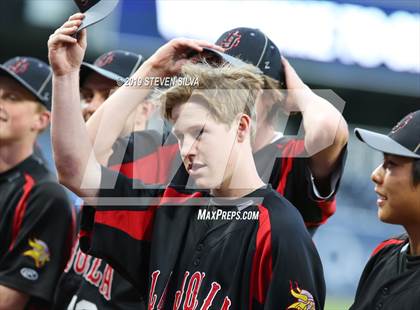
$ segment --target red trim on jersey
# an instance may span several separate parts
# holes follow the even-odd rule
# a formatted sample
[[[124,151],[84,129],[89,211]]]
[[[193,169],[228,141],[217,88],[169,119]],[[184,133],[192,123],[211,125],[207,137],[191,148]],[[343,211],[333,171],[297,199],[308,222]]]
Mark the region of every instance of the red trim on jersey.
[[[151,240],[152,228],[153,224],[153,220],[156,208],[152,207],[147,210],[143,211],[129,211],[125,210],[119,211],[111,210],[113,211],[104,211],[96,210],[95,215],[95,223],[109,226],[124,232],[133,238],[139,240]]]
[[[154,152],[148,155],[135,160],[131,162],[124,163],[111,166],[109,168],[115,171],[119,171],[127,177],[140,180],[145,183],[150,184],[166,184],[169,180],[168,174],[171,170],[171,167],[179,149],[177,144],[173,144],[171,145],[167,145],[160,147]]]
[[[375,255],[381,250],[384,248],[389,245],[397,245],[405,242],[405,240],[395,239],[389,239],[391,240],[387,240],[379,244],[373,251],[371,255],[371,257]]]
[[[293,165],[293,161],[296,156],[301,154],[305,151],[304,144],[304,140],[292,140],[283,145],[278,145],[279,149],[283,149],[282,156],[281,174],[279,184],[276,190],[283,195],[285,190],[286,185],[288,176],[292,169]]]
[[[91,242],[92,232],[87,230],[81,229],[80,228],[78,236],[78,240],[81,240],[83,238],[87,238],[89,240],[89,244],[91,244]]]
[[[29,197],[29,194],[35,184],[34,179],[30,175],[25,173],[24,175],[25,181],[23,188],[23,193],[15,209],[12,228],[12,235],[11,242],[9,248],[9,252],[13,249],[17,236],[21,227],[26,210],[27,205],[27,201]]]
[[[336,211],[336,199],[334,198],[333,200],[329,201],[316,201],[316,203],[321,210],[321,220],[316,222],[305,222],[305,226],[308,227],[317,227],[325,223]]]
[[[161,204],[165,204],[177,203],[175,204],[183,203],[190,199],[202,197],[202,193],[200,192],[194,192],[191,194],[181,193],[174,189],[174,188],[169,187],[167,188],[166,188],[160,202]]]
[[[271,225],[267,208],[260,205],[258,208],[259,210],[259,226],[256,239],[256,247],[253,259],[250,281],[250,309],[252,309],[253,299],[254,299],[260,304],[264,304],[269,284],[270,284],[272,276],[272,252]]]

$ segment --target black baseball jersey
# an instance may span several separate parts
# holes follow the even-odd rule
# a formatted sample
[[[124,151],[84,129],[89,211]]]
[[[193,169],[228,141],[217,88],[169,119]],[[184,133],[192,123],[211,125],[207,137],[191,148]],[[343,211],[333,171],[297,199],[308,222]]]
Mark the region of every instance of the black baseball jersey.
[[[63,274],[60,279],[54,300],[54,310],[77,310],[81,308],[85,310],[110,309],[127,309],[138,310],[145,309],[145,302],[139,292],[124,278],[117,272],[105,261],[82,252],[78,241],[73,246],[72,253]],[[90,206],[82,206],[83,214],[93,213],[94,209]],[[82,222],[80,226],[86,226]]]
[[[74,231],[74,215],[68,198],[62,186],[57,183],[55,179],[37,157],[31,156],[12,169],[0,174],[0,285],[21,291],[30,296],[28,308],[33,309],[39,309],[48,308],[53,296],[55,287],[69,257]]]
[[[325,223],[336,211],[336,201],[335,197],[342,174],[347,153],[347,147],[344,148],[333,173],[330,178],[330,194],[326,197],[321,197],[316,191],[309,166],[309,162],[304,147],[304,140],[282,137],[267,145],[254,154],[255,163],[260,176],[264,182],[271,184],[274,189],[290,201],[300,212],[309,231],[313,234],[317,227]],[[182,185],[188,181],[188,175],[183,166],[180,158],[176,139],[171,134],[162,146],[162,137],[157,132],[150,130],[149,131],[135,132],[128,138],[119,140],[120,142],[115,145],[113,154],[110,159],[109,166],[129,177],[138,179],[147,184],[153,184],[157,183],[166,184],[170,182],[177,185]]]
[[[411,256],[407,254],[409,244],[407,235],[397,237],[387,240],[380,244],[374,251],[363,272],[358,286],[354,303],[350,309],[355,310],[366,310],[381,309],[386,310],[405,309],[410,310],[419,309],[420,301],[420,256]]]
[[[198,205],[196,198],[207,201],[205,192],[192,192],[172,187],[161,189],[152,188],[102,167],[102,182],[99,197],[124,197],[128,199],[136,197],[150,197],[149,203],[125,206],[108,206],[99,204],[94,214],[84,212],[83,217],[88,225],[82,227],[80,243],[82,250],[106,260],[132,283],[142,295],[147,296],[149,309],[285,309],[315,309],[323,309],[325,296],[325,286],[320,258],[299,214],[295,208],[269,186],[255,191],[243,198],[252,200],[244,210],[230,209],[237,217],[211,220],[201,220],[199,214],[223,209],[223,205]],[[257,216],[247,220],[242,219],[244,212],[256,212]]]

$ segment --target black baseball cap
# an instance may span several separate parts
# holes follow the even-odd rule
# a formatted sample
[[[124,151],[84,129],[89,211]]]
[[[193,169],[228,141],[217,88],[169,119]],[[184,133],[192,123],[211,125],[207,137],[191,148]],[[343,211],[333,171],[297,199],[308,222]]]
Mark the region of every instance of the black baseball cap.
[[[120,50],[113,50],[115,51],[110,51],[98,57],[93,64],[91,64],[84,62],[82,63],[80,73],[80,78],[81,84],[89,73],[95,72],[107,78],[115,81],[119,84],[123,84],[127,78],[131,76],[140,66],[143,62],[143,55],[133,53],[128,51]]]
[[[49,110],[51,109],[51,87],[52,71],[49,66],[49,65],[36,58],[30,57],[16,57],[7,61],[3,64],[0,64],[0,74],[13,78],[16,81],[35,96],[39,101],[42,104]]]
[[[420,159],[420,110],[411,113],[406,116],[390,131],[388,135],[385,135],[370,131],[358,128],[355,129],[355,133],[358,139],[375,149],[384,153],[406,157],[417,159]]]
[[[281,54],[278,48],[263,32],[258,29],[240,27],[224,32],[215,43],[225,49],[224,53],[240,59],[257,67],[266,75],[276,80],[280,83],[281,88],[286,88],[284,69],[281,60]]]
[[[94,24],[102,20],[110,14],[115,8],[118,4],[120,0],[74,0],[74,1],[79,9],[85,16],[82,23],[78,29],[80,31],[85,28]]]

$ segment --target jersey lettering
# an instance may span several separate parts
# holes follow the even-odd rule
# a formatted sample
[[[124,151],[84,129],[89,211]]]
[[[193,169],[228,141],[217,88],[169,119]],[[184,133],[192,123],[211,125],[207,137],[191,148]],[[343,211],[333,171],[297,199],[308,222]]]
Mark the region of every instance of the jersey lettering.
[[[94,258],[93,262],[91,265],[90,271],[87,274],[85,278],[86,278],[86,280],[97,287],[99,287],[100,282],[102,278],[102,273],[99,271],[98,270],[102,260],[98,258]]]
[[[198,304],[197,297],[202,281],[205,276],[205,273],[195,272],[191,277],[189,283],[184,304],[184,310],[195,310]]]
[[[67,272],[73,267],[74,272],[77,274],[82,275],[85,280],[91,284],[97,287],[100,294],[107,300],[111,300],[111,295],[113,279],[113,275],[114,271],[112,267],[107,264],[103,267],[101,267],[102,263],[102,259],[92,257],[82,252],[78,246],[78,243],[76,243],[74,252],[72,258],[68,262],[65,272]],[[103,271],[100,270],[103,268]]]
[[[114,270],[107,264],[104,269],[102,282],[100,287],[99,292],[103,295],[105,299],[109,301],[111,298],[111,292],[113,276]]]
[[[229,310],[231,305],[231,299],[230,301],[229,297],[225,297],[221,310]]]
[[[213,282],[211,286],[211,289],[209,293],[205,299],[203,305],[200,310],[208,310],[212,304],[215,296],[216,296],[217,293],[221,288],[220,284],[216,283],[218,282]]]
[[[158,270],[156,271],[154,271],[151,276],[152,279],[150,292],[149,299],[148,309],[151,310],[153,310],[157,299],[157,294],[156,296],[155,291],[157,280],[160,274],[160,271]]]
[[[80,274],[85,274],[89,266],[89,264],[91,257],[83,253],[79,250],[77,252],[76,260],[74,266],[74,270],[77,274],[82,275]]]
[[[199,306],[198,293],[205,277],[205,272],[195,272],[188,281],[189,273],[187,270],[184,274],[183,280],[181,285],[181,289],[176,291],[173,306],[173,310],[177,310],[179,309],[185,293],[185,300],[182,309],[185,310],[195,310]],[[209,310],[212,305],[216,295],[221,289],[221,285],[216,282],[212,282],[211,287],[202,304],[200,310]],[[148,310],[152,310],[155,309],[155,305],[158,298],[157,294],[155,294],[156,287],[160,273],[158,269],[152,273],[151,278],[152,278],[149,297]],[[161,298],[156,309],[159,310],[164,307],[166,299],[168,285],[171,275],[168,280]],[[229,310],[231,305],[231,300],[226,295],[221,310]],[[187,287],[186,293],[185,291],[185,287]]]
[[[184,294],[184,290],[187,278],[188,278],[189,274],[189,273],[187,270],[184,275],[183,282],[182,280],[181,290],[178,290],[175,295],[175,300],[173,308],[173,310],[178,310],[180,306],[183,294]]]
[[[167,295],[168,285],[170,282],[171,277],[172,273],[171,271],[171,273],[168,280],[163,293],[161,298],[157,307],[157,310],[162,310],[165,304]]]

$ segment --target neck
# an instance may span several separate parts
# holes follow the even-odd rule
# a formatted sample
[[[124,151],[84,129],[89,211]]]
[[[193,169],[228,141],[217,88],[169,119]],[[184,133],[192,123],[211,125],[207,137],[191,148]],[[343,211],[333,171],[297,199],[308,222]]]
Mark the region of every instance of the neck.
[[[33,144],[28,144],[30,143],[18,141],[8,144],[0,146],[0,173],[4,172],[14,167],[27,158],[33,153]]]
[[[235,167],[232,176],[225,180],[220,186],[220,187],[211,191],[212,194],[217,197],[222,197],[239,198],[244,196],[265,185],[259,176],[257,171],[255,165],[251,151],[243,152],[248,155],[241,154],[243,155],[235,161]]]
[[[414,227],[409,227],[411,228],[406,227],[407,232],[409,236],[410,255],[416,256],[420,256],[420,229],[418,225],[414,225]]]
[[[255,138],[252,147],[254,153],[256,152],[271,142],[275,134],[275,131],[273,127],[265,122],[260,123],[262,124],[257,125],[257,128]]]

